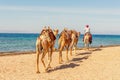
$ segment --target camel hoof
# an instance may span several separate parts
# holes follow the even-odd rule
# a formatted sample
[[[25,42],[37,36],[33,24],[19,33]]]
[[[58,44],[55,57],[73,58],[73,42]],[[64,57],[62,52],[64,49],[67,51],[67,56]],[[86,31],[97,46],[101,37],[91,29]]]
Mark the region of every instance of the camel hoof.
[[[41,72],[38,71],[35,73],[39,74]]]
[[[67,61],[69,61],[69,58],[67,58]]]
[[[45,73],[47,73],[49,71],[50,67],[49,67],[45,69]]]
[[[65,61],[61,60],[60,59],[59,64],[61,64]]]
[[[47,72],[51,67],[48,67],[44,70]]]
[[[61,62],[64,62],[62,59]]]
[[[49,69],[53,67],[49,66],[46,68]]]
[[[62,64],[62,62],[59,62],[59,64]]]

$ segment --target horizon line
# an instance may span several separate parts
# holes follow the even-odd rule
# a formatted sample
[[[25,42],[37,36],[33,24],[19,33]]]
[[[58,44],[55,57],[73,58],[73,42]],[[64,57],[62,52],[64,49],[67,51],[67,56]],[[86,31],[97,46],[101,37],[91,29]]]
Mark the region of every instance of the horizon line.
[[[40,34],[37,32],[0,32],[0,34]],[[120,34],[113,34],[101,33],[92,33],[92,35],[119,35],[120,37]],[[80,35],[85,35],[83,33]],[[60,34],[59,32],[58,34]]]

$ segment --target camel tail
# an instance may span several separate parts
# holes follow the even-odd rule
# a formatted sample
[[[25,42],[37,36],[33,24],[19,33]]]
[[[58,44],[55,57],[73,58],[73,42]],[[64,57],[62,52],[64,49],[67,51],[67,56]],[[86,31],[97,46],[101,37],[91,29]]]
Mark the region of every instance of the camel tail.
[[[36,43],[36,53],[41,53],[42,48],[41,43],[41,42],[40,38],[37,38]]]

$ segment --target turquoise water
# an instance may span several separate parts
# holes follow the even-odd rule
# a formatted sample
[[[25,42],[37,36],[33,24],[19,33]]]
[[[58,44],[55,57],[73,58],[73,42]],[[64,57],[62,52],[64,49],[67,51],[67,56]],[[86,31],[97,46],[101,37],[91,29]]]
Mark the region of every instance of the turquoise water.
[[[39,34],[34,34],[30,33],[32,34],[26,33],[0,33],[0,52],[4,52],[15,51],[35,51],[35,45],[36,39]],[[93,47],[99,47],[101,45],[105,46],[114,45],[120,45],[120,35],[93,35],[93,41],[91,45]],[[80,47],[84,47],[84,45],[82,41],[83,36],[82,34],[79,38],[78,45],[76,46]],[[59,35],[58,36],[56,42],[55,47],[58,48],[58,43],[57,43]]]

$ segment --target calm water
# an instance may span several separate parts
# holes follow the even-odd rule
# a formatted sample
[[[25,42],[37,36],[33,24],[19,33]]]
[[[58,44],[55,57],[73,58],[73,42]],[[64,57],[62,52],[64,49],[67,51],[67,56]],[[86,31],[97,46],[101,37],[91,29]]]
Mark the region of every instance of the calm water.
[[[15,51],[35,51],[35,45],[36,39],[39,34],[31,34],[27,33],[29,34],[19,33],[0,33],[0,52],[4,52]],[[120,35],[93,35],[93,43],[90,45],[93,47],[99,47],[101,45],[105,46],[114,45],[120,45]],[[83,35],[81,35],[79,39],[78,45],[76,46],[80,47],[83,47],[84,45],[82,41]],[[55,47],[58,48],[58,42],[57,44],[58,37],[56,41]]]

